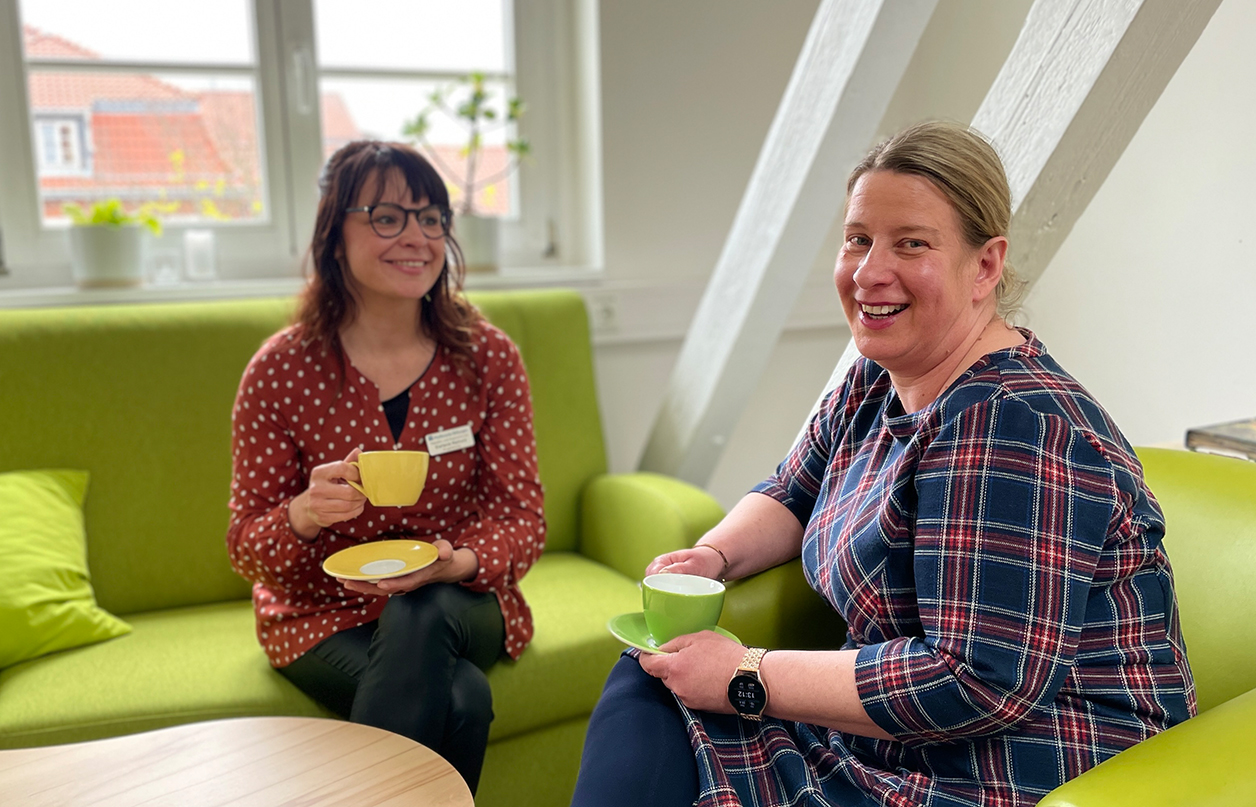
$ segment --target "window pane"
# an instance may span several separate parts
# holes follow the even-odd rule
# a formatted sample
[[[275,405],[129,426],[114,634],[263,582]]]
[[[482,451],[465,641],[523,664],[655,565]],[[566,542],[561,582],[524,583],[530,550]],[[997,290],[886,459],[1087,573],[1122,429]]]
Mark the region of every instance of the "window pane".
[[[63,219],[63,205],[71,201],[86,207],[96,201],[117,197],[130,211],[148,203],[160,218],[173,222],[204,223],[265,220],[266,214],[259,152],[255,89],[253,79],[228,77],[44,71],[30,71],[29,86],[43,220]]]
[[[463,83],[404,80],[323,79],[320,83],[322,98],[322,123],[325,156],[329,156],[338,148],[355,139],[368,138],[414,143],[431,161],[449,185],[453,205],[457,210],[464,196],[468,162],[463,153],[469,142],[470,130],[454,115],[435,110],[429,115],[430,129],[421,142],[405,134],[406,124],[430,105],[429,97],[438,89],[448,92],[445,108],[456,109],[468,90]],[[476,212],[498,216],[511,216],[516,212],[514,159],[508,152],[507,141],[515,135],[513,126],[505,123],[509,86],[500,82],[486,82],[485,87],[497,119],[482,132],[483,145],[477,158],[474,177]]]
[[[211,3],[185,0],[19,0],[27,58],[88,59],[109,59],[179,63],[205,62],[250,64],[254,62],[252,12],[251,0],[215,0]]]
[[[513,35],[506,28],[505,0],[372,0],[369,4],[357,0],[315,0],[315,12],[318,58],[322,67],[355,67],[466,72],[477,71],[504,73],[513,69],[507,57],[507,44]]]

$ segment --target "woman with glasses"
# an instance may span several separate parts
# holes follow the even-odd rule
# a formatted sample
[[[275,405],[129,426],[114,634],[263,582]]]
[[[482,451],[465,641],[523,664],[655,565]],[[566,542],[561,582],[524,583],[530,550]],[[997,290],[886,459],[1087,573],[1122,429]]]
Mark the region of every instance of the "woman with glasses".
[[[532,637],[531,615],[517,584],[542,551],[545,533],[528,382],[518,350],[506,335],[486,321],[461,293],[463,269],[444,181],[422,156],[403,144],[362,141],[348,144],[330,158],[320,182],[321,197],[309,257],[313,269],[292,324],[267,340],[245,370],[233,411],[233,478],[227,546],[235,570],[252,582],[259,639],[273,666],[309,695],[349,719],[405,735],[444,755],[476,791],[493,713],[485,672],[503,654],[517,659]],[[327,556],[360,543],[409,536],[435,544],[439,560],[422,570],[372,584],[331,578],[320,569]],[[347,482],[361,480],[353,461],[362,450],[425,450],[432,454],[424,492],[415,506],[377,508]]]
[[[834,283],[861,358],[823,403],[781,465],[693,547],[663,555],[646,568],[735,580],[800,556],[808,581],[848,624],[829,651],[749,648],[709,631],[676,638],[654,655],[620,659],[590,720],[574,806],[648,805],[663,807],[934,805],[1028,807],[1065,781],[1196,712],[1194,687],[1179,622],[1161,514],[1132,448],[1099,402],[1055,361],[1031,331],[1010,325],[1018,286],[1006,261],[1011,207],[1005,172],[994,149],[977,133],[952,123],[922,123],[873,148],[850,174]]]

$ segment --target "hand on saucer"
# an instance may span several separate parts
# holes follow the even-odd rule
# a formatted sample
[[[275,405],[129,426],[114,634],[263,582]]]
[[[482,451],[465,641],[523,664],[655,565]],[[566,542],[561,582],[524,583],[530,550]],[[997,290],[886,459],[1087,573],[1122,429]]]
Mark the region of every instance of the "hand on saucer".
[[[638,659],[644,671],[662,681],[688,708],[717,713],[730,714],[734,713],[727,694],[729,681],[737,669],[746,651],[743,645],[712,631],[680,636],[660,647],[667,654],[653,655],[642,653]]]
[[[478,558],[472,549],[465,547],[454,549],[451,543],[444,539],[437,539],[433,544],[438,553],[437,559],[430,565],[406,575],[379,580],[375,583],[335,578],[349,591],[376,596],[387,596],[409,592],[429,583],[442,582],[459,582],[473,578],[479,570]]]

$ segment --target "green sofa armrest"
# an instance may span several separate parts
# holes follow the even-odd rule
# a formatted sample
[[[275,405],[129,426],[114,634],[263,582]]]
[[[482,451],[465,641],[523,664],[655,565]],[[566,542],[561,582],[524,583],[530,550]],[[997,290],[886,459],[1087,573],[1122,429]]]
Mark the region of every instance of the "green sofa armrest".
[[[725,515],[719,504],[707,493],[683,481],[657,474],[642,472],[595,477],[585,488],[582,500],[581,553],[638,581],[648,563],[660,554],[692,546]],[[839,615],[805,583],[800,561],[795,560],[745,579],[730,583],[720,624],[747,643],[774,648],[816,649],[840,647],[845,639],[845,626]]]
[[[581,554],[612,568],[635,580],[640,580],[648,563],[660,554],[691,546],[723,517],[724,513],[718,502],[703,490],[674,478],[652,473],[635,473],[597,476],[586,485],[581,500]]]
[[[1039,803],[1039,807],[1119,807],[1126,805],[1145,807],[1225,807],[1256,804],[1256,767],[1251,764],[1251,750],[1256,747],[1256,690],[1251,690],[1130,748],[1054,790]]]
[[[735,634],[744,644],[777,649],[838,649],[845,642],[846,626],[839,614],[807,584],[799,558],[747,578],[729,583],[720,625]]]

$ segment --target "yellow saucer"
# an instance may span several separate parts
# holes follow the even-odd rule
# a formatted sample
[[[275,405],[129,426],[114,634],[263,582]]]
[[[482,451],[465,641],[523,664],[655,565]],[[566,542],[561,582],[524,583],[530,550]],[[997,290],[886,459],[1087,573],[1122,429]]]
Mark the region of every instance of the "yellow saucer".
[[[435,546],[428,542],[416,540],[384,540],[354,546],[333,554],[323,562],[323,570],[330,575],[343,579],[372,582],[407,574],[431,565],[439,556]]]

